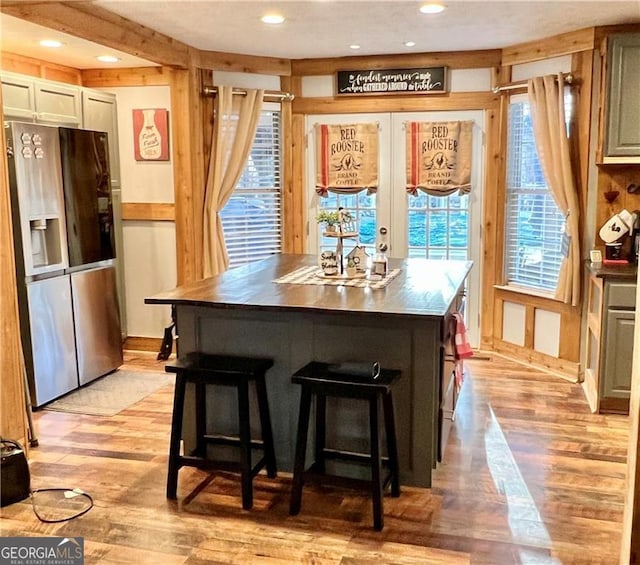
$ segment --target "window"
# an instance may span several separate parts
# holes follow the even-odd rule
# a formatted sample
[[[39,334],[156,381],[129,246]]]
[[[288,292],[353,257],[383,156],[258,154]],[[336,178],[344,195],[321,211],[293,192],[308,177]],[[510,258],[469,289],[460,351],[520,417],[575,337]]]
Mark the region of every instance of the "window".
[[[365,189],[356,194],[342,194],[330,192],[326,197],[319,198],[319,210],[336,210],[340,207],[344,207],[352,216],[354,220],[356,229],[359,235],[358,241],[362,245],[366,246],[371,250],[375,249],[376,235],[376,194],[369,195]],[[320,238],[320,247],[321,251],[336,249],[336,239],[322,235],[324,228],[323,224],[318,226]]]
[[[506,211],[505,266],[506,283],[546,291],[553,291],[556,287],[560,267],[563,257],[561,249],[564,223],[564,217],[558,208],[550,192],[540,165],[536,149],[529,104],[525,97],[512,97],[509,108],[508,125]]]
[[[262,110],[253,145],[243,173],[231,197],[221,212],[224,233],[231,267],[237,266],[281,252],[282,244],[281,209],[281,134],[279,110]]]
[[[416,196],[408,195],[408,257],[419,257],[433,259],[446,259],[465,260],[469,258],[469,199],[468,195],[453,194],[448,196],[433,196],[420,192]]]

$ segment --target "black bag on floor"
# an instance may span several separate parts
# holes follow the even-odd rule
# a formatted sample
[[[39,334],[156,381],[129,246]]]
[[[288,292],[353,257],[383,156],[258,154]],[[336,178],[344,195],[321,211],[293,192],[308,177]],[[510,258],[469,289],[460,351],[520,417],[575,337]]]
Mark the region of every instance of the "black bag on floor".
[[[30,473],[25,453],[21,445],[17,442],[12,440],[0,439],[0,508],[25,499],[30,496]]]

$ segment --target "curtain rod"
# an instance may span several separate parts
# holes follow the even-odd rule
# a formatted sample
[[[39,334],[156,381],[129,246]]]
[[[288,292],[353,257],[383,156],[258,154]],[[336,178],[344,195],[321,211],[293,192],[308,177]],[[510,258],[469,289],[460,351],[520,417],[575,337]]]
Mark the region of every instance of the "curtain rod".
[[[517,82],[513,83],[503,86],[493,88],[492,92],[496,94],[507,91],[515,90],[519,89],[526,88],[528,81],[524,80]],[[574,83],[574,78],[573,74],[569,73],[563,75],[564,83],[570,85]]]
[[[282,101],[291,101],[294,99],[294,95],[290,93],[286,92],[264,90],[264,98],[269,98],[276,99]],[[203,88],[203,96],[216,96],[218,89],[214,86],[206,86],[206,84]],[[237,95],[246,96],[247,92],[246,90],[233,88],[232,94]]]

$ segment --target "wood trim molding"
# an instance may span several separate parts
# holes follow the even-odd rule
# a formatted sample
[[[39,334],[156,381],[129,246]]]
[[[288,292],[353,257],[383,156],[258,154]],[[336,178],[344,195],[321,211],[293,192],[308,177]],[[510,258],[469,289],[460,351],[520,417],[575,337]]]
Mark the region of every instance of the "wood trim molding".
[[[2,70],[45,79],[76,85],[82,85],[81,73],[78,69],[34,58],[3,51],[0,60],[0,66]]]
[[[190,47],[184,43],[113,13],[90,2],[60,1],[52,1],[33,4],[4,2],[0,8],[3,13],[110,47],[164,66],[184,69],[190,66],[207,69],[286,76],[291,75],[291,63],[289,59],[199,50]],[[86,79],[90,80],[89,72]]]
[[[2,369],[2,377],[0,381],[0,436],[20,441],[23,446],[27,447],[27,428],[25,408],[24,369],[17,299],[17,289],[13,242],[11,205],[8,190],[4,189],[0,191],[0,268],[3,274],[0,278],[0,365]],[[0,158],[0,177],[5,188],[9,186],[6,157]],[[5,137],[0,134],[0,154],[6,156]],[[0,88],[0,110],[2,107],[2,94]]]
[[[127,202],[121,204],[121,210],[122,220],[131,221],[175,221],[175,207],[173,203],[139,203]]]
[[[483,201],[483,218],[481,247],[482,279],[481,283],[483,290],[481,299],[480,340],[480,347],[490,349],[492,345],[494,322],[494,287],[497,269],[496,261],[497,259],[498,235],[502,230],[498,222],[499,198],[500,192],[498,188],[502,181],[503,160],[501,148],[501,133],[502,121],[500,117],[500,109],[485,111],[486,138],[485,157],[485,172]]]
[[[595,28],[591,27],[554,36],[543,40],[539,40],[523,43],[502,49],[502,65],[506,66],[509,65],[521,64],[575,53],[594,49],[595,45]]]
[[[577,308],[554,299],[516,291],[512,291],[504,287],[495,287],[495,295],[497,299],[525,305],[529,305],[552,312],[563,313],[568,313],[572,312]]]
[[[532,366],[539,369],[547,371],[576,383],[578,382],[580,366],[578,363],[556,358],[540,352],[531,350],[499,339],[495,339],[493,351],[520,363]]]
[[[161,347],[162,342],[162,338],[141,337],[133,336],[129,336],[124,340],[123,349],[129,351],[146,351],[159,352]]]
[[[293,252],[298,253],[306,253],[308,231],[307,227],[308,223],[306,201],[306,191],[304,190],[306,174],[306,159],[304,158],[306,147],[305,124],[305,117],[298,114],[293,116],[292,125],[292,133],[293,145],[292,150],[294,154],[292,174],[293,182],[294,212],[296,219],[293,235],[294,239],[293,244]],[[294,189],[297,185],[298,189]]]
[[[6,5],[4,1],[0,9],[3,13],[88,40],[159,64],[185,69],[189,63],[189,47],[183,43],[93,4],[89,2],[43,2],[35,4],[20,4]]]
[[[203,235],[203,212],[205,177],[203,119],[203,99],[200,95],[200,73],[193,64],[189,70],[172,70],[170,74],[171,80],[171,110],[172,133],[174,138],[173,149],[173,163],[176,229],[176,244],[178,284],[182,284],[200,279],[202,275]]]
[[[113,69],[87,69],[81,71],[82,85],[88,87],[125,87],[162,86],[166,86],[170,85],[169,68],[159,66],[157,67],[121,68]]]
[[[283,167],[283,183],[282,187],[283,209],[283,251],[287,253],[299,253],[303,251],[304,190],[295,188],[304,186],[299,175],[301,164],[304,160],[304,146],[299,142],[304,135],[304,131],[300,132],[300,121],[305,121],[300,115],[293,116],[291,108],[291,102],[282,102],[282,125],[283,137],[282,141],[283,151],[282,159]],[[281,90],[293,93],[295,97],[300,95],[301,89],[301,77],[281,77]]]
[[[282,76],[289,76],[292,74],[291,69],[291,62],[289,59],[248,55],[211,51],[199,50],[196,63],[199,68],[221,71],[227,71]]]
[[[372,69],[444,66],[454,69],[487,68],[499,66],[501,61],[501,50],[479,50],[477,51],[420,53],[392,55],[354,56],[319,59],[300,59],[291,61],[291,71],[294,76],[331,75],[339,70],[352,69]]]
[[[293,113],[298,114],[323,114],[362,113],[371,112],[373,107],[378,112],[409,112],[432,111],[461,110],[475,110],[498,109],[500,102],[500,96],[489,92],[457,92],[444,95],[401,96],[326,97],[295,98],[293,102]]]
[[[640,32],[640,23],[630,23],[628,24],[624,24],[605,26],[596,27],[595,32],[596,48],[598,48],[599,44],[610,35],[614,33],[636,33]]]

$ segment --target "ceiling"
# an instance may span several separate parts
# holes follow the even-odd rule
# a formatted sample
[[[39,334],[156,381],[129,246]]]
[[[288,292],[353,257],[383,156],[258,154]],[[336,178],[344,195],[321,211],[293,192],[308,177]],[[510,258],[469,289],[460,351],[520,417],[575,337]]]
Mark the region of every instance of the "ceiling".
[[[99,6],[199,49],[294,59],[417,52],[457,51],[500,48],[588,27],[625,23],[640,23],[640,0],[570,1],[534,1],[528,0],[482,1],[446,0],[447,10],[438,15],[423,15],[417,10],[421,3],[416,1],[324,0],[305,1],[183,0],[94,0]],[[106,51],[99,46],[3,15],[0,20],[2,49],[83,69],[113,66],[96,62],[95,56]],[[64,48],[45,51],[36,44],[44,36],[63,36]],[[287,18],[284,23],[276,26],[267,26],[258,19],[267,12],[278,12]],[[146,61],[120,53],[118,67],[148,65]],[[415,41],[415,46],[408,48],[403,45],[407,41]],[[356,51],[349,48],[354,42],[362,47]]]

